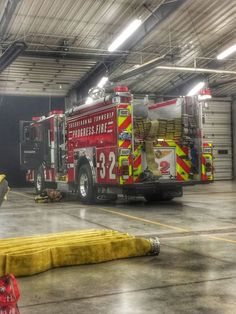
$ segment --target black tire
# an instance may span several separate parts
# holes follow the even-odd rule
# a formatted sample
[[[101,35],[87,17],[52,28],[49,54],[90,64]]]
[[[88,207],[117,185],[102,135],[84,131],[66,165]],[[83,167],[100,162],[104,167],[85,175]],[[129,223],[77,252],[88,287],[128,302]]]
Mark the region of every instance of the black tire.
[[[166,201],[169,201],[173,199],[175,197],[169,196],[165,196],[161,194],[148,194],[144,196],[145,200],[148,202]]]
[[[43,167],[40,167],[39,169],[35,171],[34,182],[34,183],[36,194],[41,194],[46,187],[45,184],[44,172]]]
[[[85,164],[81,166],[78,172],[78,187],[77,194],[79,199],[82,203],[89,204],[94,204],[96,201],[96,191],[93,185],[93,181],[91,169],[89,164]]]
[[[116,194],[111,194],[110,196],[109,194],[108,200],[113,202],[117,201],[118,197],[118,195]]]
[[[174,199],[174,197],[172,196],[162,196],[160,200],[163,201],[170,201]]]
[[[101,194],[99,195],[98,193],[97,197],[97,201],[104,202],[113,202],[117,201],[118,197],[118,195],[116,194]]]
[[[144,195],[144,197],[147,202],[151,202],[160,201],[160,197],[158,193],[158,195],[152,194],[148,194]]]
[[[8,183],[6,179],[3,179],[0,183],[0,207],[8,190]]]

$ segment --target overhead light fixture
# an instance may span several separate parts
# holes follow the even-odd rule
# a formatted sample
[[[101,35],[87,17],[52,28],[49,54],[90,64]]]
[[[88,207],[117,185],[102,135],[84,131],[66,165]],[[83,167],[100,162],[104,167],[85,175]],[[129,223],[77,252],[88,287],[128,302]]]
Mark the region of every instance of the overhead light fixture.
[[[97,85],[97,87],[98,87],[102,88],[106,83],[108,81],[108,77],[104,76],[104,78],[103,76]]]
[[[236,44],[233,45],[226,49],[217,56],[217,59],[220,60],[224,59],[235,52],[236,52]]]
[[[193,96],[198,94],[201,89],[205,86],[205,82],[200,82],[194,86],[188,93],[187,96]]]
[[[26,43],[24,42],[14,42],[13,44],[6,49],[0,57],[0,73],[12,63],[27,47]]]
[[[142,23],[143,22],[139,19],[136,19],[128,25],[122,32],[112,43],[108,48],[109,53],[114,51],[126,41],[139,27]]]

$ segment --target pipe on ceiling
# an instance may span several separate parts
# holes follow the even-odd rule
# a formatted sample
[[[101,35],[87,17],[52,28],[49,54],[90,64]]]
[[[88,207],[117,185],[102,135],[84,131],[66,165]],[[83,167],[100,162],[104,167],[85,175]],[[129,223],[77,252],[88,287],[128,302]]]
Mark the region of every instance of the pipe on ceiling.
[[[200,73],[204,73],[221,74],[225,74],[236,75],[236,71],[222,70],[217,69],[199,68],[191,67],[173,66],[156,66],[155,69],[160,70],[164,70],[176,72],[183,72]]]
[[[120,75],[110,79],[114,82],[122,81],[135,76],[142,74],[146,72],[152,72],[156,70],[163,70],[173,72],[181,72],[198,73],[219,74],[223,74],[236,75],[236,71],[222,70],[218,69],[200,68],[195,67],[173,66],[154,66],[155,64],[165,60],[165,56],[162,56],[162,57],[154,59],[135,68],[124,72]]]
[[[141,65],[137,65],[137,67],[135,67],[135,66],[130,69],[123,72],[124,73],[120,75],[111,79],[114,82],[120,81],[146,72],[152,70],[156,68],[155,66],[158,62],[160,65],[160,62],[164,61],[166,56],[164,54],[163,56],[153,59]]]

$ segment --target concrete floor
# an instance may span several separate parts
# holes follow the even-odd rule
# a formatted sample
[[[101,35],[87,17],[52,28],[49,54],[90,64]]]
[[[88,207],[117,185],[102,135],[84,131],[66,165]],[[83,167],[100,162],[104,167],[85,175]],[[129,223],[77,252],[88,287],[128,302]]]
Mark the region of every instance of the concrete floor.
[[[236,182],[217,182],[213,184],[186,188],[184,197],[166,203],[162,202],[150,205],[140,200],[126,201],[122,199],[115,204],[110,204],[91,206],[82,205],[73,201],[67,201],[51,204],[35,204],[33,200],[33,189],[19,189],[11,191],[8,202],[3,203],[0,212],[1,225],[0,232],[0,237],[9,237],[93,228],[101,229],[108,228],[130,233],[134,235],[150,236],[159,235],[161,242],[161,254],[156,257],[151,256],[121,260],[93,265],[76,266],[54,269],[38,275],[18,279],[21,292],[21,298],[19,305],[21,314],[86,313],[106,314],[181,313],[236,313]]]

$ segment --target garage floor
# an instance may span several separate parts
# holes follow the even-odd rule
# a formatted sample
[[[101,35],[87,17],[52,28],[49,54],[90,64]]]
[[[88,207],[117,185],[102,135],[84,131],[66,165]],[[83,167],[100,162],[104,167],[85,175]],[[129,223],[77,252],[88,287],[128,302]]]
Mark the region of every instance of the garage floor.
[[[125,232],[135,235],[149,236],[158,235],[161,241],[161,254],[156,257],[151,256],[121,260],[94,265],[76,266],[50,270],[38,275],[18,279],[22,296],[19,305],[21,314],[86,313],[106,314],[181,313],[236,313],[236,182],[217,182],[211,185],[206,185],[187,188],[184,197],[174,201],[157,203],[150,205],[140,200],[127,201],[121,198],[116,204],[105,204],[93,206],[85,206],[70,200],[52,204],[35,204],[33,200],[33,189],[13,189],[10,194],[8,202],[3,203],[0,212],[1,225],[0,232],[0,237],[11,237],[64,231],[96,228],[101,229],[107,228]]]

